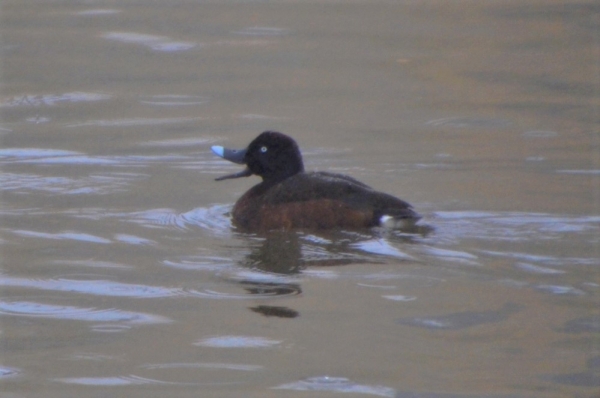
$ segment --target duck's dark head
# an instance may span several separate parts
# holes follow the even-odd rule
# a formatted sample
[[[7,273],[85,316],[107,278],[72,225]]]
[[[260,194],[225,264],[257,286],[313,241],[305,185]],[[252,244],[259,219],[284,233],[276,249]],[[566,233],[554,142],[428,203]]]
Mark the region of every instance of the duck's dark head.
[[[246,177],[254,174],[259,176],[266,182],[277,182],[296,174],[304,171],[303,163],[300,151],[296,142],[291,138],[281,133],[272,131],[265,131],[252,141],[247,148],[238,150],[225,148],[221,146],[214,146],[210,149],[217,155],[232,162],[240,164],[245,164],[247,168],[237,173],[216,178],[217,181],[231,178]]]

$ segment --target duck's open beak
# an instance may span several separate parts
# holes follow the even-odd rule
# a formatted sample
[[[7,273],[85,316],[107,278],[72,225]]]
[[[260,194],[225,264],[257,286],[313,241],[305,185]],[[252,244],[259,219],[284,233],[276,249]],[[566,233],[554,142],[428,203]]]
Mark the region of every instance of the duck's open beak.
[[[214,154],[227,160],[237,164],[244,164],[244,158],[246,153],[246,149],[237,150],[225,148],[221,146],[212,146],[211,149]],[[252,176],[252,172],[247,168],[236,173],[215,178],[215,181],[219,181],[228,179]]]

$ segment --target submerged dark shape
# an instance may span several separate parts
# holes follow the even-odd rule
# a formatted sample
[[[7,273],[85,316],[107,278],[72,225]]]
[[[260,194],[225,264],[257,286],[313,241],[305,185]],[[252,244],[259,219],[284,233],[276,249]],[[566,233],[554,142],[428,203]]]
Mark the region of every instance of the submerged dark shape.
[[[220,177],[215,180],[220,180],[258,175],[264,180],[250,189],[237,201],[232,211],[234,224],[243,230],[258,231],[277,229],[311,228],[316,229],[347,228],[365,228],[377,226],[400,228],[414,225],[420,218],[409,203],[388,194],[376,191],[365,184],[349,176],[324,172],[305,172],[301,154],[298,146],[293,139],[279,132],[266,131],[253,140],[246,149],[234,150],[214,145],[211,150],[217,155],[235,163],[243,164],[247,167],[240,172]]]
[[[255,307],[249,307],[252,311],[263,315],[267,317],[292,318],[295,318],[299,316],[299,313],[297,311],[287,307],[279,306],[275,306],[259,305]]]

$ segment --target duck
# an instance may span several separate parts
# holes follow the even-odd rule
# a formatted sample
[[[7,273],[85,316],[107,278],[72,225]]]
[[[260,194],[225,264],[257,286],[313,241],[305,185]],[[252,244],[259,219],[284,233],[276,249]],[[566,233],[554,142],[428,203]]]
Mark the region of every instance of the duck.
[[[231,162],[246,166],[242,171],[214,178],[219,181],[256,175],[263,180],[252,187],[238,199],[231,211],[233,225],[241,230],[253,232],[275,230],[310,229],[355,229],[377,227],[400,229],[413,226],[421,217],[409,203],[389,194],[378,191],[350,176],[322,171],[305,172],[302,156],[298,145],[294,139],[278,131],[264,131],[244,149],[231,149],[215,145],[210,148],[214,154]]]

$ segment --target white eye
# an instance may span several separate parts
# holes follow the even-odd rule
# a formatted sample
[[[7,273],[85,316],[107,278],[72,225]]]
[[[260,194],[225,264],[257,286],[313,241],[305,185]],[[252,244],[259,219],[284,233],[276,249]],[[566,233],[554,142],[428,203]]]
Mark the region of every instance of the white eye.
[[[268,149],[266,146],[264,146],[260,148],[260,150],[262,153],[266,153]]]

